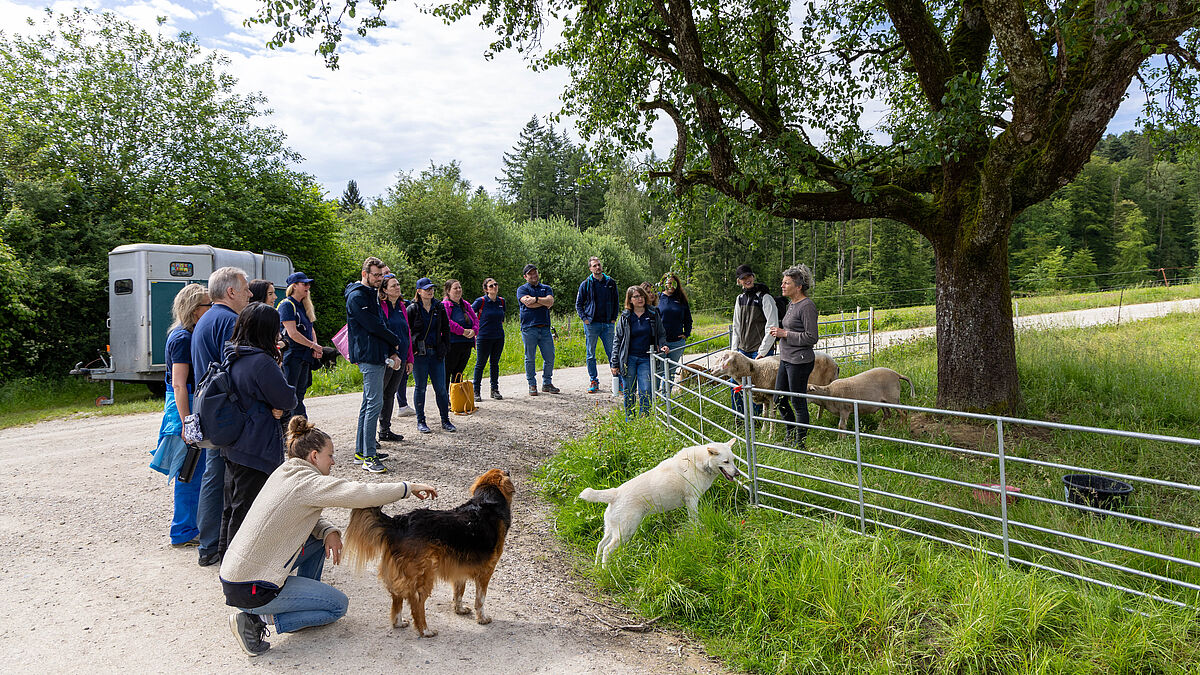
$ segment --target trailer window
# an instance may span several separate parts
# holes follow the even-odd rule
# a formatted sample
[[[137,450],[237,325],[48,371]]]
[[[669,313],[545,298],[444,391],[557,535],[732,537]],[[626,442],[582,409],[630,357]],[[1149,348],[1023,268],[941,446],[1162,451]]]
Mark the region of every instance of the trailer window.
[[[189,262],[170,262],[170,275],[174,277],[189,277],[193,276],[193,263]]]
[[[133,283],[132,279],[121,279],[114,281],[114,293],[118,295],[129,294],[133,293]]]

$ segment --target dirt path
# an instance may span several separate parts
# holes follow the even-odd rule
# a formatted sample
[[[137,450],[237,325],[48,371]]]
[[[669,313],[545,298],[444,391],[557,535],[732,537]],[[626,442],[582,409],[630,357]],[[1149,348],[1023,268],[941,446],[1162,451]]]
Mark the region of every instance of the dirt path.
[[[659,631],[644,634],[614,631],[596,619],[597,614],[612,624],[642,621],[590,598],[599,596],[570,572],[571,561],[551,532],[548,505],[534,494],[529,472],[565,438],[581,435],[592,410],[616,404],[609,395],[587,395],[584,368],[573,368],[555,374],[563,395],[527,397],[523,375],[503,377],[504,402],[486,401],[477,415],[458,419],[460,432],[418,436],[412,417],[399,419],[393,429],[407,437],[403,443],[385,445],[391,474],[370,476],[350,462],[360,394],[314,398],[307,403],[312,418],[334,437],[337,475],[364,481],[424,480],[442,488],[435,506],[452,507],[462,502],[472,478],[491,466],[510,469],[518,489],[509,541],[487,596],[493,623],[485,627],[452,612],[449,588],[440,583],[428,605],[430,625],[441,632],[435,639],[418,639],[412,629],[387,629],[388,599],[375,575],[327,565],[324,579],[346,592],[351,600],[348,614],[335,624],[271,638],[271,652],[251,661],[240,652],[230,634],[216,567],[198,568],[195,549],[172,550],[167,539],[172,493],[162,476],[147,468],[161,414],[59,420],[0,431],[0,544],[10,557],[0,570],[6,610],[0,614],[0,672],[45,671],[156,671],[332,670],[356,673],[396,672],[413,667],[436,673],[652,673],[725,672],[685,637]],[[348,511],[327,510],[334,523],[346,524]],[[389,508],[393,512],[416,508],[414,499]]]

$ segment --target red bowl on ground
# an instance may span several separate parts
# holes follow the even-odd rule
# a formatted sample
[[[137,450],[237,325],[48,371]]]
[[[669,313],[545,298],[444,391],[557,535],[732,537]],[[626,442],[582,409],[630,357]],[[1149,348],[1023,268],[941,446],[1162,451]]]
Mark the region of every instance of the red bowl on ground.
[[[972,493],[977,502],[986,505],[993,506],[998,504],[999,493],[983,489],[973,489]],[[1011,493],[1021,493],[1020,489],[1013,486],[1007,486],[1006,490],[1007,494],[1006,497],[1008,505],[1013,505],[1017,500],[1017,495]],[[981,484],[981,488],[994,488],[999,490],[1001,484]]]

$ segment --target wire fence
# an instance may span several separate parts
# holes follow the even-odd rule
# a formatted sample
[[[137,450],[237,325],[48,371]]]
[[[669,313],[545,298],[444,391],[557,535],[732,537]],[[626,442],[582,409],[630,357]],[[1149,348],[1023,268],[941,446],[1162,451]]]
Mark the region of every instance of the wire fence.
[[[736,384],[705,364],[706,354],[676,362],[653,354],[655,384],[678,371],[674,387],[653,386],[655,419],[695,442],[739,438],[745,491],[755,506],[806,519],[848,518],[863,535],[892,530],[1002,559],[1006,565],[1019,565],[1183,607],[1200,607],[1200,485],[1055,460],[1061,448],[1093,448],[1091,458],[1126,457],[1140,453],[1196,453],[1200,440],[1102,428],[779,391],[753,386],[749,379]],[[844,429],[773,419],[754,409],[755,401],[785,396],[795,405],[813,404],[846,412]],[[863,420],[877,411],[933,423],[944,432],[923,438]],[[788,431],[807,435],[807,443],[790,442]]]

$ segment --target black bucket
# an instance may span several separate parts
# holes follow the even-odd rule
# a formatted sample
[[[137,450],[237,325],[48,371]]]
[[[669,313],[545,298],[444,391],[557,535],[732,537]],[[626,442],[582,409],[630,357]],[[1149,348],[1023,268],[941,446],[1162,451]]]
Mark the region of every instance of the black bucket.
[[[1102,476],[1086,474],[1071,474],[1063,477],[1067,501],[1071,503],[1103,509],[1112,510],[1124,504],[1128,497],[1133,491],[1133,486],[1124,482]]]

